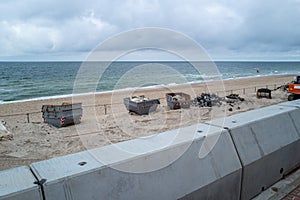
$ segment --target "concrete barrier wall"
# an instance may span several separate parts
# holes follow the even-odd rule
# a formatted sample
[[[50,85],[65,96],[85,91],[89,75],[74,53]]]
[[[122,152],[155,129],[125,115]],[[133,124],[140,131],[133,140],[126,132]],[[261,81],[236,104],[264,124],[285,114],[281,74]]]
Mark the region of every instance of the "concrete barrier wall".
[[[299,130],[300,110],[293,106],[276,105],[228,117],[223,122],[220,120],[211,121],[210,124],[219,126],[221,125],[229,130],[238,153],[243,167],[242,184],[241,199],[250,199],[257,195],[264,190],[282,178],[284,174],[288,172],[300,163],[300,134]]]
[[[2,171],[0,171],[0,200],[12,200],[10,199],[17,200],[32,199],[37,200],[41,199],[42,195],[41,195],[39,186],[33,182],[37,181],[31,172],[28,167],[22,166],[23,167],[14,168]]]
[[[282,106],[286,106],[300,108],[300,100],[296,100],[294,101],[290,101],[279,104]]]
[[[300,164],[300,100],[298,100],[247,112],[221,119],[150,136],[103,147],[92,150],[55,158],[31,164],[31,171],[26,166],[7,170],[0,172],[0,199],[126,199],[250,199],[280,179],[286,173]],[[41,182],[45,180],[41,187],[33,183],[36,181],[35,176]]]
[[[158,151],[150,152],[140,155],[130,156],[123,155],[123,159],[118,156],[113,156],[116,149],[112,145],[96,149],[91,152],[83,152],[63,157],[55,158],[41,162],[33,163],[31,167],[33,171],[37,175],[39,179],[47,179],[47,182],[43,185],[46,199],[140,199],[176,199],[181,198],[208,199],[239,199],[240,194],[241,166],[230,136],[228,132],[219,128],[213,127],[203,124],[199,124],[194,126],[183,128],[180,133],[179,139],[172,144]],[[118,148],[125,149],[130,146],[134,148],[148,148],[162,142],[163,139],[168,143],[170,138],[177,134],[174,130],[151,137],[150,141],[133,140],[120,143]],[[210,153],[202,159],[197,156],[204,140],[214,137],[219,137],[216,144]],[[133,168],[135,170],[147,168],[148,172],[142,173],[125,172]],[[156,167],[161,163],[167,164],[163,168],[151,171],[152,167]],[[195,137],[188,140],[183,136],[192,133]],[[109,162],[105,166],[102,163],[105,156]],[[81,162],[87,162],[82,167],[77,164]],[[201,133],[196,132],[200,129]]]

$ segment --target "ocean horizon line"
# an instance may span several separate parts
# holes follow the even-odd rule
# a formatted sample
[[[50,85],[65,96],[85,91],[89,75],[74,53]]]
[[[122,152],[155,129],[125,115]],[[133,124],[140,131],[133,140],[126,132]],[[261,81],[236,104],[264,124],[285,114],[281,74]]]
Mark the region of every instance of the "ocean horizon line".
[[[251,62],[255,63],[260,62],[275,62],[273,63],[279,62],[277,63],[284,62],[291,63],[296,62],[294,63],[300,62],[300,60],[207,60],[195,61],[175,60],[137,60],[133,61],[131,60],[127,60],[103,61],[97,61],[75,60],[17,60],[19,61],[13,60],[0,60],[0,63],[73,63],[80,63],[89,62],[93,63],[98,62],[122,62],[126,63],[135,62],[139,63],[140,62],[174,62],[178,63],[201,62]]]

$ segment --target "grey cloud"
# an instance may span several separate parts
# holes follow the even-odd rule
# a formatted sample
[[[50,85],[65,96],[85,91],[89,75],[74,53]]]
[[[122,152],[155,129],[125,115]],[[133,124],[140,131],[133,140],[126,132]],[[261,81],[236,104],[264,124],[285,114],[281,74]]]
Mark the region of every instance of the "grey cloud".
[[[296,0],[279,1],[279,0],[254,1],[248,0],[243,1],[225,0],[214,1],[206,0],[173,1],[169,0],[161,1],[157,0],[149,1],[138,0],[116,1],[103,0],[99,1],[89,0],[82,1],[78,0],[47,0],[41,1],[31,0],[0,1],[0,54],[4,56],[13,57],[17,55],[46,55],[69,54],[73,52],[77,57],[77,52],[88,52],[105,39],[126,30],[144,27],[160,27],[173,29],[188,35],[206,48],[211,55],[216,58],[233,58],[248,59],[250,54],[254,60],[256,56],[260,59],[260,55],[266,55],[267,59],[274,55],[274,59],[282,57],[286,58],[290,54],[292,59],[296,58],[300,48],[300,24],[299,20],[300,6],[300,1]]]

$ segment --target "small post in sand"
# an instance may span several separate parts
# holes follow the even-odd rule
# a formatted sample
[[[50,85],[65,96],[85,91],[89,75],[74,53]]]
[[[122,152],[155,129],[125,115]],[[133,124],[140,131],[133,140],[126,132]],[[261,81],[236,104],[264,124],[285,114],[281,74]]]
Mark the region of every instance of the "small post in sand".
[[[107,112],[107,106],[108,105],[104,104],[105,114],[106,116]]]
[[[26,113],[27,117],[27,122],[30,123],[29,113]]]

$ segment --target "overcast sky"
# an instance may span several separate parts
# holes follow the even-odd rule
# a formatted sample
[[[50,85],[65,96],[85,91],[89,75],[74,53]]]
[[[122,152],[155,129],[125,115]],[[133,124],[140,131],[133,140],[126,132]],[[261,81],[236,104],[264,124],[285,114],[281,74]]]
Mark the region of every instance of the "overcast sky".
[[[189,36],[202,46],[214,60],[300,60],[300,0],[243,0],[239,1],[233,0],[189,0],[185,1],[179,0],[114,0],[86,0],[82,1],[76,0],[0,0],[0,60],[84,60],[90,51],[106,39],[122,32],[136,28],[151,27],[159,27],[171,29]]]

